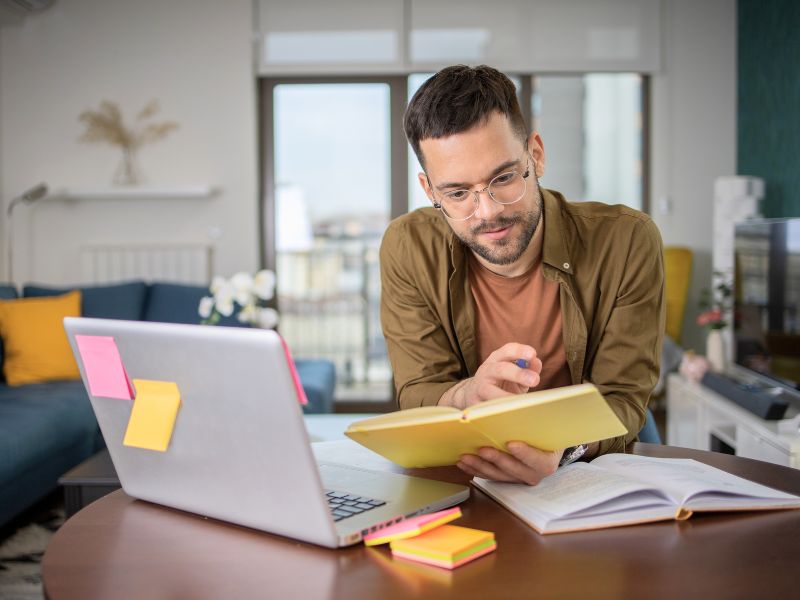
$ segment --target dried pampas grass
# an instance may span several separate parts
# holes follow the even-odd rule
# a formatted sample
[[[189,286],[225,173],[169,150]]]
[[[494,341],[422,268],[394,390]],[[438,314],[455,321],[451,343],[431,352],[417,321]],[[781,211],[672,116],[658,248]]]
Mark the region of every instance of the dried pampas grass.
[[[155,123],[146,123],[160,110],[157,100],[152,100],[137,114],[133,126],[129,127],[124,123],[118,103],[103,100],[97,110],[85,110],[77,118],[86,125],[86,129],[79,139],[83,142],[91,143],[98,142],[107,143],[129,151],[135,150],[143,145],[163,139],[171,132],[178,128],[178,123],[170,121]]]

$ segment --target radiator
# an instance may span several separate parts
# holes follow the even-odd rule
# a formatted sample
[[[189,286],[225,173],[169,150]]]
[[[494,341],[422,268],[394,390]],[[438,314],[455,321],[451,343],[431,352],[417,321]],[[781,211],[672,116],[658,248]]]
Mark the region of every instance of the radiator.
[[[99,245],[85,246],[80,249],[83,281],[87,283],[105,283],[135,279],[142,279],[146,281],[164,281],[207,285],[211,279],[213,267],[213,246],[204,244],[167,244],[163,245]]]

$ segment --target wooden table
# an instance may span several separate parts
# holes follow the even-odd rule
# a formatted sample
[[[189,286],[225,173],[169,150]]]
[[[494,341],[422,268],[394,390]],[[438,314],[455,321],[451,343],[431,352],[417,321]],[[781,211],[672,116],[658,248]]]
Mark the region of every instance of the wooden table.
[[[49,599],[234,598],[376,598],[382,600],[416,597],[469,599],[554,597],[597,598],[776,598],[797,597],[797,570],[800,565],[800,511],[699,515],[683,522],[670,522],[549,536],[538,534],[474,487],[457,524],[496,532],[498,551],[452,572],[391,558],[386,547],[330,550],[139,501],[117,491],[84,508],[56,533],[43,558],[44,591]],[[800,471],[722,454],[636,443],[631,450],[640,455],[695,459],[777,489],[800,495]],[[411,474],[462,483],[468,479],[455,468],[416,470]]]

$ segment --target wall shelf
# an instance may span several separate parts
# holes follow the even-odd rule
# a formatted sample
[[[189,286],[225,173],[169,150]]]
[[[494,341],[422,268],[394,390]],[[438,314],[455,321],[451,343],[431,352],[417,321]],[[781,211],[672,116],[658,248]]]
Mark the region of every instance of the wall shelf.
[[[70,186],[57,189],[49,196],[53,199],[72,200],[119,199],[134,199],[203,198],[210,198],[219,191],[210,185],[198,184],[196,185],[156,185],[126,186]]]

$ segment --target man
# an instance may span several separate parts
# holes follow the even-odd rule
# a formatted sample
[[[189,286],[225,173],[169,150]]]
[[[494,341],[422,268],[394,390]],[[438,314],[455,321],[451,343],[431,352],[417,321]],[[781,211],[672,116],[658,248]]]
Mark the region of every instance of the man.
[[[624,449],[644,425],[646,403],[658,377],[664,317],[662,247],[659,232],[648,216],[626,207],[592,203],[568,203],[560,194],[539,188],[538,179],[545,171],[545,149],[538,133],[527,134],[512,81],[493,68],[456,66],[444,69],[427,81],[414,96],[405,115],[405,132],[425,171],[418,178],[434,207],[417,210],[391,222],[381,245],[382,321],[401,408],[440,404],[461,408],[504,395],[586,382],[594,383],[629,430],[629,435],[563,451],[546,452],[517,441],[508,444],[507,452],[483,447],[477,455],[463,455],[457,466],[471,475],[534,485],[566,461]]]

